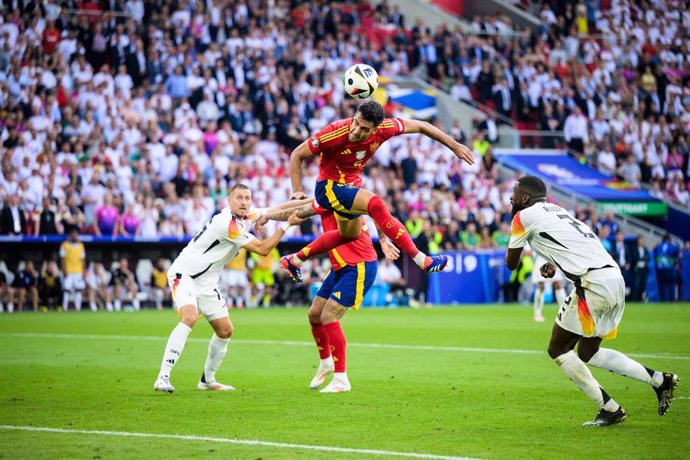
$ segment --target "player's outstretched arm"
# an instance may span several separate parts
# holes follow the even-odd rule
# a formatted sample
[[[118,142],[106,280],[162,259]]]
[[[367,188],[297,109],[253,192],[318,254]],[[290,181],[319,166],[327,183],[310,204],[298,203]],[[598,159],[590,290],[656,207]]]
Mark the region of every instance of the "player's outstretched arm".
[[[255,224],[256,231],[263,232],[263,227],[269,220],[280,221],[287,221],[293,214],[302,220],[311,217],[316,214],[311,205],[312,199],[305,200],[301,200],[288,203],[292,203],[307,202],[297,207],[290,207],[283,209],[276,209],[280,207],[272,208],[276,210],[269,209],[267,213],[259,218]]]
[[[279,209],[279,207],[273,208],[269,208],[268,212],[263,217],[262,221],[272,220],[279,221],[286,221],[294,214],[301,219],[305,219],[314,216],[316,213],[311,205],[314,199],[310,199],[306,200],[301,200],[294,202],[297,203],[302,202],[302,204],[297,206],[287,207],[283,209]]]
[[[305,141],[291,152],[289,168],[293,193],[291,199],[304,199],[307,195],[303,192],[302,179],[303,172],[302,169],[302,162],[314,155],[310,150],[307,143],[309,141]]]
[[[301,208],[305,206],[310,207],[314,199],[312,198],[306,198],[304,199],[296,199],[274,206],[270,207],[266,209],[266,214],[270,214],[275,212],[287,210],[289,211],[293,211],[297,208]],[[285,221],[293,213],[289,212],[284,219],[271,219],[274,220],[280,220]]]
[[[420,133],[446,146],[459,158],[470,164],[475,164],[474,156],[471,150],[466,146],[457,142],[445,133],[433,125],[427,122],[418,120],[408,119],[404,120],[405,134]]]
[[[258,254],[262,256],[268,255],[278,244],[289,226],[298,225],[305,219],[297,218],[297,212],[293,210],[293,213],[287,220],[286,224],[281,224],[281,227],[271,236],[263,240],[257,239],[253,239],[242,247],[247,250]]]

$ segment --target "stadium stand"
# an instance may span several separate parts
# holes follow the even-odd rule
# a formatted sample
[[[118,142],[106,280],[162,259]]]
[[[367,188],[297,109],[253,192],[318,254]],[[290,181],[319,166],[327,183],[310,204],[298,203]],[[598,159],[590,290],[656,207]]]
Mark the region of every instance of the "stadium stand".
[[[367,62],[385,75],[405,75],[422,64],[430,75],[460,98],[476,99],[526,127],[563,130],[575,106],[580,106],[586,119],[581,138],[585,157],[623,175],[624,157],[634,155],[641,170],[640,181],[651,182],[655,191],[679,202],[688,204],[688,149],[685,131],[690,121],[687,56],[681,52],[688,15],[661,14],[653,21],[637,7],[614,2],[597,16],[596,26],[617,36],[621,27],[633,28],[638,39],[622,47],[619,40],[573,38],[566,11],[553,10],[556,22],[538,33],[519,30],[500,15],[471,21],[478,34],[465,36],[442,28],[432,31],[420,23],[408,25],[400,8],[365,2],[285,1],[265,2],[234,1],[182,2],[170,1],[15,2],[3,11],[0,27],[0,179],[0,235],[30,235],[65,234],[75,226],[82,234],[181,238],[194,234],[224,203],[228,186],[242,181],[251,187],[257,207],[273,205],[289,199],[290,185],[287,165],[289,150],[334,119],[352,115],[354,102],[343,97],[341,72],[354,62]],[[364,187],[381,194],[405,224],[431,236],[430,250],[468,248],[467,229],[474,226],[484,248],[495,246],[510,219],[511,181],[500,181],[484,132],[462,133],[453,128],[459,140],[471,135],[479,161],[474,168],[452,160],[450,152],[422,137],[406,136],[384,143],[367,172]],[[317,167],[313,163],[305,175],[306,191],[313,187]],[[401,114],[393,103],[386,108],[393,117]],[[149,280],[138,280],[140,289],[150,288]],[[301,228],[306,236],[319,229]]]

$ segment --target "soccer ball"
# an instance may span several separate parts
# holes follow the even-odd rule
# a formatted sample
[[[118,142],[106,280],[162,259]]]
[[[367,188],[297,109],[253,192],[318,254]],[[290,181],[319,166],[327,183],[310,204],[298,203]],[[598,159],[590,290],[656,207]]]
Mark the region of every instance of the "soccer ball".
[[[378,87],[378,74],[371,66],[359,63],[352,66],[344,73],[343,80],[344,88],[347,94],[356,99],[365,99],[370,97]]]

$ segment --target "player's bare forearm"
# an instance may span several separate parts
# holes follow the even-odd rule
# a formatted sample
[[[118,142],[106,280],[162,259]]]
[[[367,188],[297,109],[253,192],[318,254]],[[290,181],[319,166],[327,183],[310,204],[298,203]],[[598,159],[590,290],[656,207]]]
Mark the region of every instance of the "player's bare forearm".
[[[305,141],[291,152],[289,168],[293,193],[299,192],[303,192],[302,181],[302,162],[312,156],[307,143],[309,141]]]
[[[509,248],[506,254],[506,264],[508,269],[512,271],[518,268],[522,252],[522,248]]]
[[[442,144],[451,150],[456,156],[469,164],[474,164],[474,157],[471,150],[466,146],[459,143],[435,126],[427,122],[416,120],[404,120],[405,130],[405,134],[420,133]]]
[[[420,129],[420,133],[425,135],[441,143],[447,147],[452,150],[458,143],[453,139],[445,133],[435,126],[427,122],[420,122],[421,126]]]
[[[306,200],[299,200],[302,202],[307,202],[307,204],[302,204],[301,206],[282,209],[268,212],[265,216],[266,220],[283,221],[287,221],[292,214],[296,212],[298,217],[304,219],[314,216],[316,213],[313,209],[311,205],[312,199]]]
[[[313,201],[313,198],[305,198],[307,199],[293,200],[289,201],[267,209],[267,214],[279,211],[285,210],[289,210],[294,211],[298,208],[302,207],[305,205],[310,206]],[[286,218],[281,220],[287,220],[287,216]],[[270,220],[275,220],[274,218]]]
[[[262,240],[254,239],[248,244],[244,246],[248,251],[253,252],[262,256],[267,256],[278,244],[285,233],[282,229],[278,229],[274,234],[267,238]]]
[[[376,228],[378,236],[380,242],[383,243],[383,241],[387,239],[387,237],[383,232],[378,225],[379,224],[376,224]]]

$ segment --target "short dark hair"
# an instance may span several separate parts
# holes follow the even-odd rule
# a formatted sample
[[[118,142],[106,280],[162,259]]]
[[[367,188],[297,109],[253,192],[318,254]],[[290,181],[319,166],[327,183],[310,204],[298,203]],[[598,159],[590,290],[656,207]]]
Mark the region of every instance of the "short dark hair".
[[[235,185],[230,189],[230,193],[232,193],[236,190],[247,190],[251,191],[249,187],[244,184],[240,183],[239,183]]]
[[[385,113],[383,107],[378,103],[374,101],[367,101],[358,107],[357,112],[361,114],[362,118],[365,120],[373,123],[374,127],[378,127],[381,123],[385,117]]]
[[[546,196],[546,185],[543,180],[535,176],[528,175],[523,177],[518,180],[518,182],[523,191],[534,197]]]

